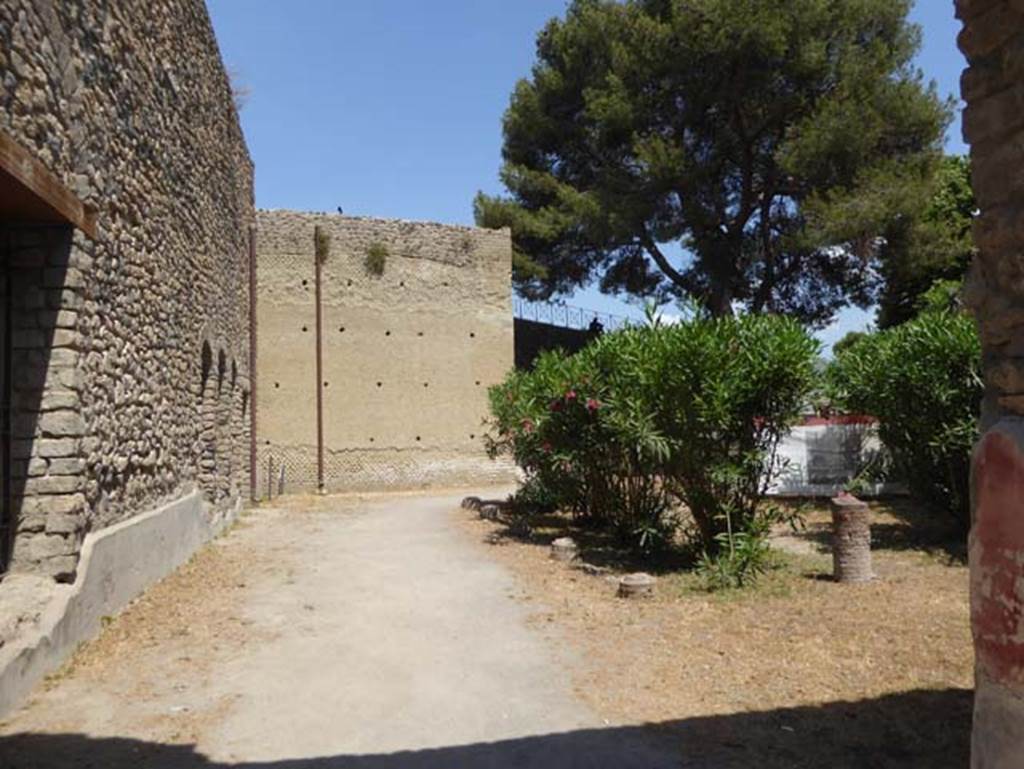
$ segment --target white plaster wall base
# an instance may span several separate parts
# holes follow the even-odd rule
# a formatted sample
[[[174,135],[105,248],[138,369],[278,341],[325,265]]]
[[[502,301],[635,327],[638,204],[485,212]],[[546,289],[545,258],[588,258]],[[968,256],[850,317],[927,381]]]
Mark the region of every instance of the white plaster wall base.
[[[46,611],[35,631],[0,648],[0,716],[14,709],[45,676],[57,670],[82,643],[95,637],[100,631],[102,617],[114,615],[153,584],[172,572],[235,518],[241,506],[238,502],[230,514],[212,522],[200,492],[194,491],[148,513],[87,535],[83,544],[75,582],[58,597]]]

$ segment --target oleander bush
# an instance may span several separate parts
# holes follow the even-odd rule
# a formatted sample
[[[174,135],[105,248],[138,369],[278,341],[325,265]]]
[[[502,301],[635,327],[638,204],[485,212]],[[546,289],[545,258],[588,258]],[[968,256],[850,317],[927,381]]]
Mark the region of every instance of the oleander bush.
[[[862,337],[837,354],[826,374],[833,401],[848,411],[869,414],[879,419],[879,435],[891,457],[894,476],[906,480],[913,495],[935,509],[950,513],[965,531],[969,524],[969,476],[971,451],[978,434],[977,421],[983,394],[980,341],[972,318],[954,309],[931,308],[907,323]]]
[[[780,466],[774,451],[814,387],[817,343],[793,320],[772,316],[742,316],[737,318],[703,319],[667,326],[656,323],[603,335],[574,356],[552,351],[540,356],[532,372],[514,372],[490,391],[492,423],[487,443],[491,454],[512,456],[530,480],[545,489],[560,507],[596,524],[610,526],[645,553],[673,541],[678,523],[672,511],[683,504],[695,522],[699,546],[713,559],[722,549],[735,552],[733,537],[757,533],[761,496]]]

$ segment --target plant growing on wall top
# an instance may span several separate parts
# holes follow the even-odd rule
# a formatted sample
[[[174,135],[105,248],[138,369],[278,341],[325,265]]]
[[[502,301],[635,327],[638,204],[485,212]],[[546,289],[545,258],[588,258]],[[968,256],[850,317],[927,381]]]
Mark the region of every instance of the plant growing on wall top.
[[[374,242],[368,247],[364,263],[364,267],[369,274],[379,277],[384,273],[386,263],[389,252],[386,246],[379,242]]]

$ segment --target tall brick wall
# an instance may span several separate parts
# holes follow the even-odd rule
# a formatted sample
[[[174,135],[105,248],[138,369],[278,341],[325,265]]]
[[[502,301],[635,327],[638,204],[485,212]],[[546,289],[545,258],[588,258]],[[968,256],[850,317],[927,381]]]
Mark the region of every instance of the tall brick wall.
[[[72,577],[83,534],[128,518],[200,484],[211,504],[211,516],[229,506],[247,484],[249,358],[247,282],[248,232],[253,221],[252,167],[203,0],[108,0],[102,3],[5,0],[0,5],[0,129],[27,150],[96,213],[97,236],[0,221],[6,275],[14,290],[14,517],[16,529],[12,569]]]
[[[957,0],[956,9],[965,26],[958,41],[970,64],[962,79],[965,139],[971,144],[974,188],[980,211],[974,227],[978,253],[967,282],[966,298],[978,320],[982,341],[987,392],[982,421],[983,435],[975,450],[972,481],[974,510],[969,546],[972,618],[976,655],[976,690],[972,764],[977,769],[1007,769],[1024,765],[1024,226],[1024,3],[1019,0]]]
[[[325,485],[330,490],[394,489],[507,480],[513,469],[487,459],[482,440],[488,386],[499,382],[513,365],[511,294],[511,244],[509,232],[434,224],[280,211],[261,211],[258,215],[258,442],[260,487],[275,489],[283,465],[286,491],[316,488],[316,421],[314,231],[318,225],[331,241],[323,269],[323,322]],[[367,270],[366,257],[374,248],[385,255],[382,275]]]

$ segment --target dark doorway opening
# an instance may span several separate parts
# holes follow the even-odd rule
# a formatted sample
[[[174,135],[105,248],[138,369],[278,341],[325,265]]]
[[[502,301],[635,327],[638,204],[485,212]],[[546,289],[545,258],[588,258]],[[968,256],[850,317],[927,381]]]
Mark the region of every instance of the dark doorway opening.
[[[12,411],[11,407],[12,381],[11,353],[12,349],[12,314],[10,265],[11,261],[11,231],[0,227],[0,258],[2,265],[0,272],[0,338],[0,507],[0,575],[5,574],[9,567],[16,527],[11,487],[12,479],[11,447],[12,441]]]
[[[42,515],[45,506],[35,505],[32,522],[22,520],[25,494],[31,474],[42,472],[48,463],[35,455],[40,413],[50,365],[55,323],[63,302],[62,295],[74,226],[90,237],[96,237],[95,215],[37,157],[8,134],[0,130],[0,580],[16,562],[15,543],[21,524],[37,533],[43,530]]]
[[[42,473],[48,463],[37,455],[43,402],[52,365],[53,337],[57,317],[61,310],[59,301],[72,240],[70,225],[11,221],[0,216],[0,578],[9,571],[14,560],[19,528],[37,534],[43,530],[46,509],[38,503],[45,497],[26,502],[27,486],[34,476]],[[26,513],[35,518],[27,521]]]

